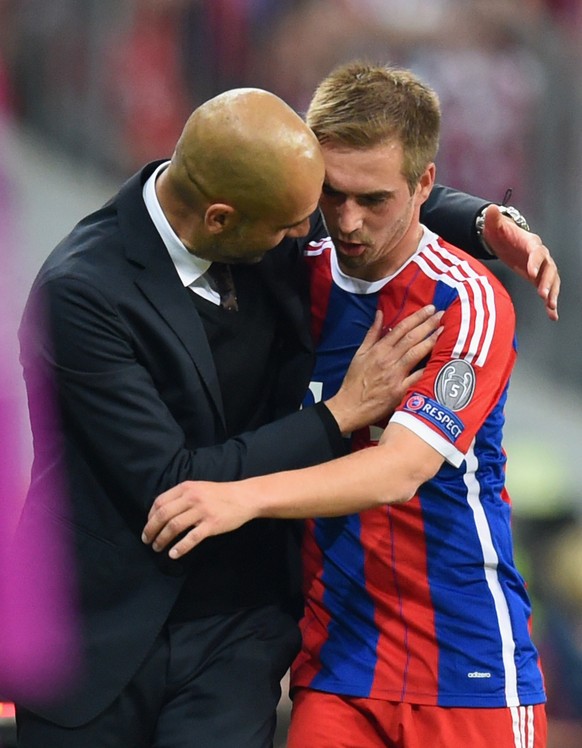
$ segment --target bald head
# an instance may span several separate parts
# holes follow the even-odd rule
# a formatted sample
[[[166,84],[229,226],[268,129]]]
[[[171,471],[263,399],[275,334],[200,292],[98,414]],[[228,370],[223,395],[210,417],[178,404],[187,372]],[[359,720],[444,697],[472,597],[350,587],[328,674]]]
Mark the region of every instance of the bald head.
[[[259,89],[243,88],[225,92],[201,105],[190,117],[177,144],[168,173],[174,185],[185,195],[197,190],[206,201],[227,203],[250,218],[262,217],[268,211],[277,210],[283,205],[298,208],[301,201],[308,203],[321,186],[324,173],[323,160],[318,142],[306,124],[290,107],[277,96]]]

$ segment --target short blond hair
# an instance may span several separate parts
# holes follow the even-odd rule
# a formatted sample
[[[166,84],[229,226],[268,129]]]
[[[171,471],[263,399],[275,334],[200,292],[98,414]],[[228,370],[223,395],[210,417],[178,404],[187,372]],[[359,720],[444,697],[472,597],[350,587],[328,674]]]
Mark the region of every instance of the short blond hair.
[[[396,139],[402,143],[404,154],[403,174],[412,192],[429,164],[435,160],[438,148],[441,115],[439,101],[435,92],[409,71],[360,61],[355,61],[340,66],[331,72],[316,89],[306,115],[306,121],[322,144],[334,142],[352,148],[366,149]]]

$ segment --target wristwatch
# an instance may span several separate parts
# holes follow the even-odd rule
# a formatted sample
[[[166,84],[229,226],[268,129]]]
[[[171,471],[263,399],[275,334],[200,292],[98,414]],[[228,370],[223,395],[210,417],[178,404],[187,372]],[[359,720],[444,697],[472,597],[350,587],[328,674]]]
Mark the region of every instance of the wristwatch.
[[[524,217],[515,207],[501,204],[503,205],[498,205],[500,212],[514,221],[516,225],[525,230],[530,231],[529,225]],[[489,205],[486,205],[481,211],[475,219],[475,224],[476,232],[482,245],[490,255],[495,256],[495,254],[492,249],[488,246],[483,237],[484,226],[485,222],[485,212]]]

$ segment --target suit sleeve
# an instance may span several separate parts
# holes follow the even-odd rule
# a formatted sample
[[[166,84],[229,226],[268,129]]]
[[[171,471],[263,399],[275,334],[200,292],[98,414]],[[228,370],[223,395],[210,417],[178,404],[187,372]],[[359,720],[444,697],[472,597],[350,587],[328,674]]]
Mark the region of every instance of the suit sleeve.
[[[490,202],[453,189],[448,187],[436,184],[433,188],[431,194],[421,210],[421,221],[432,231],[439,235],[449,243],[462,249],[473,256],[482,259],[492,259],[492,257],[483,247],[476,232],[475,221],[478,215]]]
[[[162,398],[147,366],[137,355],[130,331],[104,294],[85,281],[68,276],[44,284],[42,312],[30,302],[21,329],[21,348],[37,454],[50,462],[56,433],[64,433],[67,450],[77,470],[85,471],[104,485],[108,494],[130,502],[146,513],[157,495],[183,480],[196,479],[224,481],[314,464],[344,454],[344,443],[331,415],[315,409],[306,409],[282,418],[251,433],[246,433],[221,443],[216,414],[201,382],[194,383],[187,395],[176,392],[176,397],[190,397],[188,404],[191,428],[185,429],[173,415],[173,405]],[[60,425],[50,420],[51,394],[59,403]],[[51,338],[48,327],[55,331]]]

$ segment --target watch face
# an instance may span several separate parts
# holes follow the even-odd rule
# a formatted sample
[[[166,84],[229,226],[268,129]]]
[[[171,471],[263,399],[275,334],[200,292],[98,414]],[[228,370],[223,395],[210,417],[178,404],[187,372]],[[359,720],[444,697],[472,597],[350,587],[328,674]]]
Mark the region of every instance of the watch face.
[[[529,232],[529,226],[526,220],[518,210],[512,206],[500,206],[500,211],[505,215],[509,217],[521,228]]]
[[[530,228],[526,220],[518,210],[512,206],[498,205],[500,212],[510,218],[521,228],[530,232]],[[485,207],[478,215],[475,220],[475,227],[477,234],[481,239],[484,244],[482,237],[485,221],[485,212],[488,206]]]

